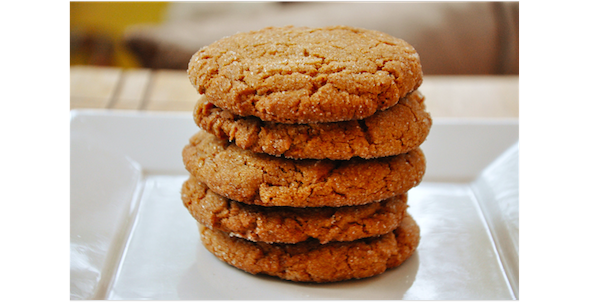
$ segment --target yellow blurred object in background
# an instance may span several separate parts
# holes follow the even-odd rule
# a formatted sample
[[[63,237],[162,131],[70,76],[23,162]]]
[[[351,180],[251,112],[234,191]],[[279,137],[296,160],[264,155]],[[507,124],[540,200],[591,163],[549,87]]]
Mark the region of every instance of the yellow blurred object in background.
[[[70,65],[79,65],[114,66],[128,68],[140,66],[136,59],[122,44],[122,38],[125,28],[135,24],[158,24],[163,23],[168,2],[70,2]]]

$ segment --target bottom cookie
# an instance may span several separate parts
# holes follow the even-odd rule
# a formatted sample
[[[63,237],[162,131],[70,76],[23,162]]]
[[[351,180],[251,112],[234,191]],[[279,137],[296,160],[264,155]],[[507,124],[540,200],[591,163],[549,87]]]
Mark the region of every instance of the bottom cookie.
[[[396,267],[403,263],[414,252],[418,245],[420,237],[419,227],[411,216],[407,214],[400,226],[392,232],[376,237],[368,238],[347,242],[334,242],[322,244],[314,240],[309,240],[295,244],[278,244],[258,243],[235,237],[223,232],[209,229],[203,225],[199,224],[200,237],[204,245],[209,251],[220,259],[237,268],[253,274],[266,274],[288,280],[302,282],[330,282],[369,277],[383,273],[387,269]]]

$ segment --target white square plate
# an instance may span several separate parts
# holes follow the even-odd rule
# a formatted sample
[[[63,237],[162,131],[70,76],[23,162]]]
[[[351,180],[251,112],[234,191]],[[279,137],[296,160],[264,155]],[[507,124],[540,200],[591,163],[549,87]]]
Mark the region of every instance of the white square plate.
[[[356,299],[489,300],[518,298],[518,120],[435,120],[430,135],[422,147],[427,157],[428,167],[424,182],[409,192],[409,211],[421,228],[421,243],[415,254],[399,267],[372,278],[325,284],[294,283],[266,276],[251,275],[225,264],[206,251],[200,242],[195,221],[183,206],[180,197],[181,184],[188,178],[181,159],[181,150],[197,130],[190,113],[153,113],[122,111],[74,110],[71,119],[71,284],[71,299],[155,300],[234,299],[256,300],[263,299]]]

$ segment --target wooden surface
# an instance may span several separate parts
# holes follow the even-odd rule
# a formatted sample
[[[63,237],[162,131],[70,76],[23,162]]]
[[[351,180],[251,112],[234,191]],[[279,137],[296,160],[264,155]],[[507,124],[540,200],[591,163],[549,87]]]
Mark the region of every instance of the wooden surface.
[[[187,79],[186,71],[170,70],[129,69],[83,66],[72,66],[70,77],[70,108],[124,109],[154,111],[192,111],[199,95]],[[434,118],[446,117],[453,118],[518,118],[519,114],[518,86],[519,80],[518,76],[425,76],[423,84],[419,89],[426,98],[427,109]]]

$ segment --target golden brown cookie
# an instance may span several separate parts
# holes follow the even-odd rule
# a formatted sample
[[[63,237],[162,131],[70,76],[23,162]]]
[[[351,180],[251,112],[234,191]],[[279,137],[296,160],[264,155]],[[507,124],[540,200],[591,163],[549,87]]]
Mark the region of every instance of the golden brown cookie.
[[[194,117],[196,125],[218,137],[232,141],[241,148],[257,152],[297,159],[326,159],[345,160],[353,157],[374,158],[395,155],[407,152],[421,145],[429,133],[432,122],[430,115],[425,110],[424,97],[418,90],[399,100],[398,104],[384,111],[380,111],[365,119],[330,123],[286,124],[263,121],[254,116],[242,117],[215,106],[207,101],[203,94],[195,106]]]
[[[374,237],[347,242],[332,242],[324,244],[311,240],[295,244],[271,244],[259,242],[253,242],[237,237],[232,237],[221,231],[213,230],[199,224],[200,236],[205,247],[218,258],[235,267],[253,274],[265,274],[292,281],[307,282],[331,282],[368,277],[380,274],[389,269],[401,265],[417,248],[420,238],[419,227],[411,216],[407,214],[404,220],[398,228],[391,232],[378,237]]]
[[[225,232],[235,236],[258,242],[277,243],[295,243],[304,241],[313,237],[323,244],[333,241],[349,241],[386,234],[396,229],[404,217],[407,206],[407,197],[404,193],[383,201],[370,203],[363,206],[306,208],[278,207],[265,207],[240,203],[221,196],[213,192],[204,184],[191,177],[182,185],[182,201],[193,217],[199,222],[212,229]]]
[[[306,159],[296,160],[276,157],[244,150],[226,140],[222,140],[202,130],[191,137],[189,144],[183,149],[183,160],[186,168],[190,173],[216,193],[240,202],[265,206],[279,206],[308,207],[360,205],[389,198],[405,192],[420,183],[425,171],[425,158],[421,150],[417,148],[405,154],[381,158],[371,159],[355,158],[343,161]]]
[[[400,98],[419,87],[422,82],[422,71],[419,56],[413,47],[402,40],[380,32],[343,26],[319,28],[289,27],[276,28],[272,27],[223,38],[203,48],[193,55],[188,66],[189,79],[198,92],[206,95],[208,100],[217,106],[231,111],[241,116],[256,116],[266,121],[290,123],[330,122],[362,119],[396,104]]]

